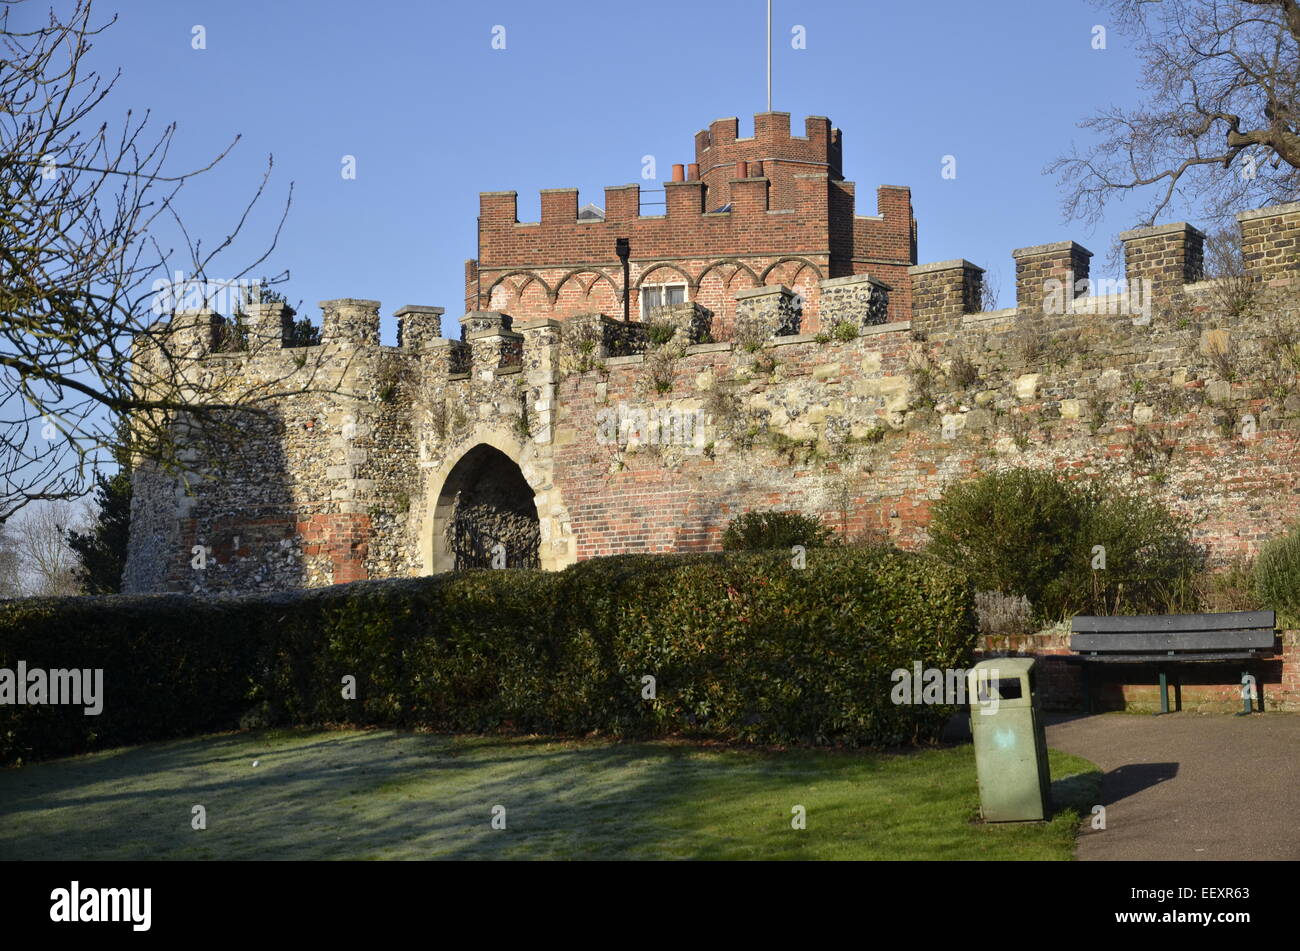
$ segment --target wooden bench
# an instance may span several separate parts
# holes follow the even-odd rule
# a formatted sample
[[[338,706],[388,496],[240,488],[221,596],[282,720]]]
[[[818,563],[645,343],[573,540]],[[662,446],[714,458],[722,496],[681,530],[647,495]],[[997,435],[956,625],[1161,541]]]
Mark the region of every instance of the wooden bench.
[[[1189,662],[1247,661],[1273,653],[1275,638],[1275,613],[1270,611],[1153,616],[1074,617],[1071,623],[1071,651],[1082,655],[1084,666],[1083,688],[1088,712],[1093,712],[1087,677],[1088,665],[1092,663],[1157,663],[1159,671],[1161,714],[1169,712],[1167,670],[1171,665]],[[1243,714],[1253,712],[1250,691],[1243,689]]]

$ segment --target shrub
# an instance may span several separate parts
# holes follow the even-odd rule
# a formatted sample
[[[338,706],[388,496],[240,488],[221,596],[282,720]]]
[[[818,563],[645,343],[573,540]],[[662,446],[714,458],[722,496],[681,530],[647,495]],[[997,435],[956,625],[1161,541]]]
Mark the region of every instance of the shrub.
[[[849,321],[842,321],[835,324],[831,332],[834,339],[840,342],[848,342],[857,338],[860,333],[859,328],[853,323]]]
[[[1257,599],[1260,603],[1277,612],[1279,626],[1289,629],[1300,627],[1300,524],[1291,528],[1287,534],[1271,540],[1262,549],[1255,563],[1252,575],[1252,586]]]
[[[230,353],[248,350],[248,329],[246,323],[237,314],[229,318],[224,319],[216,326],[212,346],[214,352]]]
[[[968,573],[978,589],[1028,597],[1039,621],[1054,622],[1076,614],[1160,613],[1195,608],[1195,578],[1203,563],[1203,554],[1190,540],[1190,525],[1156,502],[1104,482],[1069,482],[1053,473],[1015,468],[952,485],[933,508],[930,553]],[[1104,569],[1094,569],[1098,545],[1104,549]]]
[[[284,342],[284,347],[295,347],[318,346],[321,342],[321,328],[313,324],[309,317],[305,316],[291,320],[287,337]],[[291,319],[294,313],[290,311]]]
[[[947,372],[949,378],[955,388],[964,389],[971,388],[979,384],[980,380],[979,370],[975,363],[964,353],[959,353],[951,362]]]
[[[421,726],[444,731],[496,731],[651,736],[687,733],[764,743],[805,742],[879,746],[936,738],[952,708],[893,705],[891,671],[901,667],[969,667],[976,634],[972,589],[963,574],[926,556],[876,549],[832,548],[809,553],[806,569],[791,568],[788,552],[614,557],[591,560],[557,573],[514,570],[477,570],[428,578],[362,582],[296,593],[206,600],[179,595],[30,600],[0,604],[0,667],[103,667],[105,704],[99,717],[68,706],[0,706],[0,763],[231,728],[244,723]],[[356,677],[356,699],[344,699],[342,682]],[[654,697],[644,696],[647,675],[655,680]]]
[[[649,343],[654,346],[660,346],[672,341],[677,331],[677,326],[668,320],[651,322],[647,326],[647,334]]]
[[[1165,506],[1130,489],[1098,483],[1079,489],[1088,505],[1089,520],[1080,526],[1079,543],[1087,546],[1088,559],[1075,561],[1061,583],[1057,599],[1060,619],[1077,612],[1100,615],[1115,614],[1180,613],[1198,611],[1197,578],[1204,567],[1205,552],[1191,541],[1191,522],[1170,512]],[[1106,563],[1104,571],[1091,569],[1093,546],[1104,546]]]
[[[1198,600],[1202,610],[1210,612],[1227,612],[1260,610],[1270,608],[1269,599],[1260,597],[1256,589],[1254,563],[1243,559],[1227,565],[1219,570],[1203,571],[1197,579]]]
[[[1050,584],[1062,575],[1077,553],[1076,527],[1082,515],[1078,501],[1065,483],[1046,473],[1019,469],[994,473],[950,486],[932,509],[930,552],[944,561],[964,568],[977,589],[1026,596],[1038,608]]]
[[[807,548],[822,547],[829,543],[833,533],[818,518],[795,512],[770,511],[766,512],[749,512],[732,519],[723,534],[722,545],[725,551],[788,549],[795,545],[802,545]]]

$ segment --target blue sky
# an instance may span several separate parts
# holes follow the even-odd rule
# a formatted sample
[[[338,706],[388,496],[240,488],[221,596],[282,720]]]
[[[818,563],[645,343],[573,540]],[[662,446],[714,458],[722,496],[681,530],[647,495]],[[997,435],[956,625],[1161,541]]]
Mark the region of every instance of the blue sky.
[[[445,306],[444,333],[454,335],[463,306],[463,261],[474,255],[479,191],[517,189],[521,220],[537,220],[540,188],[579,186],[581,202],[603,202],[603,186],[640,180],[642,155],[655,155],[661,180],[676,162],[691,162],[693,133],[718,117],[739,115],[742,136],[765,105],[765,0],[613,4],[605,0],[481,0],[475,3],[308,0],[99,0],[100,14],[119,13],[119,23],[98,41],[93,57],[97,69],[124,71],[103,117],[150,109],[159,123],[178,121],[172,169],[204,164],[237,134],[243,136],[231,157],[184,189],[180,209],[190,229],[213,244],[229,231],[272,154],[275,168],[266,196],[230,258],[232,272],[264,247],[292,180],[295,200],[276,252],[259,273],[291,272],[284,290],[318,322],[317,301],[338,296],[382,300],[384,342],[394,342],[393,310],[404,303]],[[1092,27],[1111,24],[1103,11],[1084,0],[894,3],[881,0],[777,0],[774,4],[774,104],[800,128],[805,114],[827,115],[845,134],[845,176],[857,183],[860,213],[873,214],[877,184],[911,185],[922,262],[964,257],[991,270],[1005,305],[1014,302],[1012,248],[1073,237],[1095,252],[1094,276],[1107,276],[1103,259],[1116,233],[1132,226],[1138,207],[1116,208],[1096,230],[1062,222],[1058,186],[1041,169],[1085,134],[1075,124],[1100,106],[1136,104],[1138,66],[1127,40],[1111,30],[1105,51],[1092,49]],[[957,157],[957,178],[940,177],[945,154]],[[791,49],[791,29],[805,27],[807,49]],[[356,156],[356,180],[341,176],[343,156]],[[191,48],[195,25],[206,30],[206,49]],[[495,26],[505,27],[506,49],[491,48]]]

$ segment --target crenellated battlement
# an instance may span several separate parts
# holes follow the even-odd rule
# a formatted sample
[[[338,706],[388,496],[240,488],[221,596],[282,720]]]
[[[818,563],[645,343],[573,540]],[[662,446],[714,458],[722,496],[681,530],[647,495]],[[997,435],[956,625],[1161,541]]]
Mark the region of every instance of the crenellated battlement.
[[[897,287],[869,273],[823,278],[798,289],[774,279],[775,270],[729,294],[725,306],[733,319],[726,328],[719,325],[718,308],[705,306],[700,300],[711,266],[673,266],[670,277],[683,281],[691,299],[624,323],[617,308],[603,308],[570,315],[586,323],[600,315],[604,326],[627,329],[602,331],[602,354],[625,357],[648,349],[647,325],[657,319],[678,323],[690,344],[728,339],[738,330],[737,315],[771,325],[766,338],[831,330],[843,322],[867,328],[895,314],[890,304]],[[1091,273],[1092,252],[1070,240],[1021,247],[1010,252],[1016,267],[1015,312],[1051,315],[1106,307],[1134,309],[1133,318],[1149,320],[1152,310],[1175,303],[1204,280],[1205,233],[1188,223],[1178,222],[1122,232],[1125,271],[1121,279],[1095,279]],[[472,310],[460,318],[460,340],[443,340],[440,307],[406,305],[393,312],[398,321],[397,350],[416,355],[437,347],[457,356],[448,363],[448,373],[467,373],[472,345],[497,347],[496,366],[523,363],[527,339],[513,327],[519,316],[502,309]],[[914,331],[939,332],[958,329],[966,317],[980,314],[985,269],[963,258],[911,266],[906,270],[912,303],[905,315]],[[1262,285],[1283,286],[1300,276],[1300,202],[1241,212],[1241,250],[1245,277]],[[379,346],[380,301],[346,298],[322,301],[321,346],[355,349]],[[243,350],[252,355],[299,348],[289,346],[290,315],[283,303],[248,305]],[[176,353],[192,357],[216,352],[224,319],[211,310],[178,310],[169,323]],[[548,300],[558,300],[564,290],[534,278]],[[810,326],[807,311],[809,297],[818,301],[820,321]],[[617,301],[622,288],[614,281],[610,298]],[[556,193],[575,198],[572,189]],[[524,316],[523,325],[540,319]]]
[[[529,252],[536,263],[558,260],[574,251],[574,246],[550,247],[538,240],[543,235],[554,237],[554,230],[580,226],[594,236],[603,234],[602,225],[640,221],[647,228],[637,236],[650,242],[687,241],[673,246],[685,251],[694,247],[727,251],[727,245],[718,241],[732,234],[735,220],[752,215],[793,213],[816,220],[825,217],[831,193],[853,196],[853,186],[820,170],[807,169],[791,175],[783,191],[760,166],[749,166],[741,176],[726,179],[725,198],[720,198],[699,178],[665,182],[665,212],[645,215],[641,210],[641,184],[635,183],[606,187],[604,218],[579,218],[578,188],[541,189],[541,212],[539,221],[522,222],[517,219],[517,191],[480,193],[480,222],[484,233],[515,235],[519,250]],[[696,237],[693,242],[681,229],[683,224],[714,229]],[[609,251],[594,240],[589,246],[581,240],[584,231],[577,231],[577,249],[599,247],[606,257]],[[737,243],[729,249],[738,254],[748,249]],[[778,193],[786,200],[777,203]]]
[[[643,205],[643,185],[636,183],[606,187],[603,209],[580,208],[577,188],[543,189],[539,221],[519,222],[517,194],[509,190],[480,193],[479,258],[467,263],[467,309],[505,310],[520,319],[563,318],[587,312],[621,313],[624,295],[634,316],[640,314],[643,284],[674,283],[674,268],[701,304],[716,314],[718,332],[728,333],[735,322],[735,292],[778,282],[791,287],[804,299],[804,326],[817,328],[817,281],[869,273],[891,287],[890,320],[906,320],[911,294],[906,268],[916,263],[916,230],[908,187],[882,186],[877,190],[875,214],[857,214],[855,185],[842,177],[842,136],[825,117],[807,117],[803,136],[791,135],[789,113],[772,112],[755,115],[755,134],[740,139],[737,119],[718,119],[694,137],[695,162],[672,165],[671,178],[663,183],[663,205]],[[627,241],[632,286],[622,289],[622,263],[616,251],[618,241]]]
[[[825,116],[806,117],[804,136],[791,136],[791,115],[782,111],[755,114],[753,137],[738,138],[738,121],[736,117],[713,120],[708,129],[695,133],[695,162],[700,179],[711,196],[710,206],[725,205],[734,195],[732,182],[752,177],[763,177],[771,182],[770,208],[775,209],[797,208],[799,191],[794,179],[801,174],[823,174],[832,180],[842,180],[842,134]]]
[[[1091,272],[1092,252],[1071,240],[1022,247],[1011,252],[1016,266],[1016,312],[1086,313],[1106,306],[1147,323],[1155,310],[1180,303],[1191,287],[1205,281],[1205,232],[1184,221],[1125,231],[1118,236],[1124,251],[1124,275],[1118,279],[1094,278]],[[1240,228],[1239,247],[1245,280],[1272,287],[1291,285],[1300,275],[1300,203],[1290,203],[1243,212],[1237,216]],[[909,268],[913,297],[912,319],[914,326],[935,329],[954,329],[965,315],[979,314],[984,270],[968,261],[960,259]]]
[[[558,567],[592,556],[625,552],[712,550],[731,515],[754,509],[796,509],[818,515],[847,536],[876,535],[908,548],[924,544],[930,504],[950,483],[985,468],[1022,465],[1147,480],[1171,507],[1200,519],[1198,531],[1216,559],[1250,554],[1285,520],[1300,517],[1300,375],[1289,360],[1300,325],[1300,202],[1240,214],[1242,275],[1207,281],[1204,232],[1183,222],[1123,232],[1124,274],[1114,280],[1095,277],[1092,251],[1067,238],[1015,248],[1015,307],[985,311],[984,267],[963,258],[920,264],[909,188],[880,185],[875,215],[857,214],[853,183],[842,180],[842,137],[823,117],[809,117],[802,136],[792,136],[788,113],[763,113],[743,140],[734,119],[719,119],[695,136],[695,163],[674,168],[662,214],[644,215],[638,184],[606,188],[603,214],[580,210],[576,188],[546,189],[539,222],[518,223],[516,192],[485,192],[480,197],[479,259],[467,263],[458,337],[443,337],[443,308],[407,304],[397,309],[397,346],[380,345],[380,301],[348,298],[321,301],[320,344],[299,347],[288,309],[279,302],[247,306],[240,334],[212,310],[177,311],[168,326],[175,353],[197,358],[198,371],[241,392],[288,389],[247,425],[247,440],[219,465],[198,459],[190,482],[143,466],[137,470],[128,589],[266,590],[434,572],[484,561],[497,542],[518,548],[509,564]],[[1224,302],[1243,287],[1260,295],[1251,309]],[[212,548],[210,569],[192,568],[194,546]]]

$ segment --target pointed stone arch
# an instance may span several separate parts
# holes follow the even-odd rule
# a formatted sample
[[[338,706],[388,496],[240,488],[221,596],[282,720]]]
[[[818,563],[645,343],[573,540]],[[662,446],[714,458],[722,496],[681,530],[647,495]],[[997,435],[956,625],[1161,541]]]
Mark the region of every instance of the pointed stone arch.
[[[641,273],[635,284],[638,292],[646,282],[649,277],[659,270],[670,270],[681,276],[693,293],[699,282],[681,268],[673,264],[667,263],[654,263],[646,270]]]
[[[747,272],[753,282],[754,286],[759,286],[761,282],[758,274],[744,262],[733,258],[716,260],[708,264],[698,276],[697,285],[702,282],[711,272],[724,266],[730,266],[735,270],[723,280],[724,286],[730,286],[731,282],[740,271]]]
[[[622,294],[620,287],[608,274],[598,268],[586,267],[572,270],[556,281],[550,304],[557,318],[574,314],[590,312],[612,313],[620,309]],[[566,296],[565,287],[572,283],[582,290],[578,296],[571,291]],[[598,284],[607,289],[596,288]]]
[[[584,267],[571,270],[562,276],[556,283],[553,292],[553,300],[557,298],[565,283],[573,279],[579,279],[578,283],[584,288],[584,292],[589,294],[591,289],[599,280],[608,283],[615,294],[621,293],[618,285],[611,276],[602,270],[592,267]],[[583,284],[579,277],[585,274],[594,275],[591,281]]]
[[[495,481],[495,486],[514,496],[516,511],[530,515],[537,525],[537,563],[542,569],[555,570],[575,561],[572,537],[568,537],[569,518],[551,478],[549,458],[539,458],[535,447],[526,445],[506,430],[480,426],[435,468],[431,470],[426,482],[426,514],[419,535],[421,561],[426,575],[455,570],[456,555],[446,544],[447,529],[455,513],[455,496],[487,474]]]
[[[533,271],[518,269],[504,273],[498,276],[487,289],[486,297],[490,303],[494,290],[503,284],[513,293],[515,300],[520,299],[529,285],[535,282],[541,286],[548,300],[554,300],[554,293],[548,283]],[[508,279],[521,276],[522,280],[506,283]],[[503,309],[508,309],[515,301],[509,301]]]
[[[775,269],[787,263],[796,262],[812,269],[819,281],[825,279],[824,273],[815,263],[803,257],[788,256],[779,258],[767,266],[762,272],[760,284],[765,285],[768,277]]]

